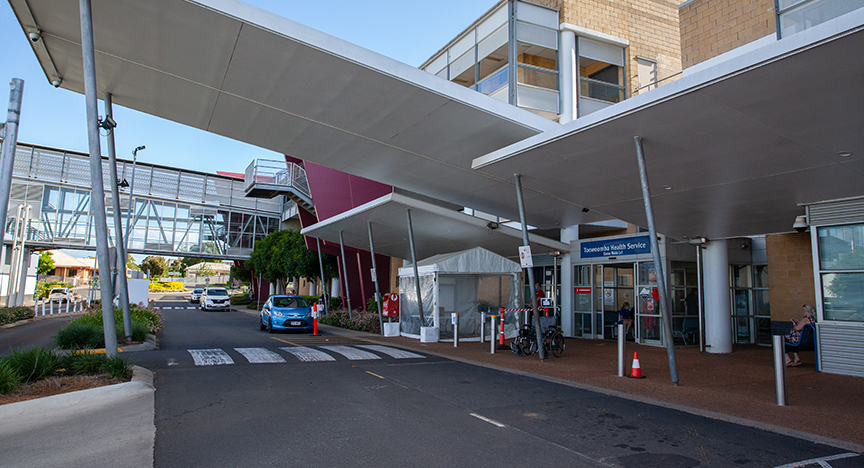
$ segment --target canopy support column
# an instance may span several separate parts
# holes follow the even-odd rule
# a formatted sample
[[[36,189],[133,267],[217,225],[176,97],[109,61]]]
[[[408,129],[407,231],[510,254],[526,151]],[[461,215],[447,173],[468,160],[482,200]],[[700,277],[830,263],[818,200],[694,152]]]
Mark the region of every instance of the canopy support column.
[[[127,257],[123,233],[116,162],[116,156],[114,132],[114,128],[109,128],[107,139],[111,182],[110,182],[114,213],[115,245],[117,258],[114,270],[116,280],[114,283],[119,291],[119,300],[123,316],[124,331],[127,341],[131,341],[132,335],[132,326],[126,272]],[[106,92],[104,97],[105,115],[113,118],[113,105],[111,93]],[[132,216],[130,211],[127,216]]]
[[[327,314],[329,307],[329,296],[327,296],[327,288],[325,283],[324,274],[323,258],[321,248],[320,239],[316,238],[317,251],[320,271],[322,290],[322,297],[324,304],[324,313]]]
[[[345,254],[343,237],[343,233],[340,229],[339,233],[340,245],[341,256],[342,270],[344,278],[343,281],[345,288],[344,294],[347,302],[348,311],[349,315],[349,320],[353,320],[350,296],[350,288],[348,283],[347,272],[347,263]]]
[[[0,153],[0,254],[4,246],[3,240],[5,235],[9,200],[11,191],[12,175],[14,167],[14,157],[16,149],[24,82],[23,80],[14,77],[10,83],[10,91],[6,122],[1,136],[3,136],[2,153]]]
[[[665,283],[666,279],[660,256],[659,246],[650,196],[649,184],[643,150],[642,140],[641,136],[634,136],[645,211],[651,242],[651,247],[660,301],[660,309],[663,322],[663,332],[670,369],[670,375],[673,385],[677,386],[679,381],[677,366],[671,327],[671,316],[666,287]]]
[[[99,130],[95,59],[91,5],[90,0],[79,0],[82,47],[82,55],[85,95],[92,191],[91,200],[96,234],[98,263],[105,270],[110,271],[110,266],[106,215]],[[103,271],[100,282],[101,303],[106,352],[107,357],[117,356],[117,342],[114,315],[112,286],[108,275]]]
[[[540,326],[539,313],[536,294],[533,289],[535,282],[533,268],[527,268],[528,277],[530,285],[529,288],[533,314],[533,319],[538,347],[538,354],[541,360],[547,358],[545,347],[543,345],[543,332]],[[521,176],[518,174],[514,174],[516,189],[518,206],[520,217],[523,241],[523,246],[530,247],[528,235],[521,181]]]
[[[409,243],[411,254],[413,273],[414,271],[415,286],[417,297],[419,315],[421,327],[425,326],[425,321],[422,302],[420,282],[416,254],[410,209],[406,209],[407,222],[409,238]]]
[[[371,224],[371,221],[368,221],[367,224],[369,239],[370,251],[372,260],[373,274],[372,276],[375,287],[375,297],[378,310],[380,330],[383,336],[384,331],[383,326],[383,309],[381,301],[380,291],[378,281],[378,273],[374,247],[373,236]]]

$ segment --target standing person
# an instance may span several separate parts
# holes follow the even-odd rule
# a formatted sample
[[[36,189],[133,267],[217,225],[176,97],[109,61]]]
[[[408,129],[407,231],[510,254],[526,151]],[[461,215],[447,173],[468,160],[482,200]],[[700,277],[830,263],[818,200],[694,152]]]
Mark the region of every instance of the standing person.
[[[624,302],[623,307],[619,311],[619,323],[623,323],[625,326],[625,330],[624,332],[625,338],[633,324],[632,311],[629,302]]]
[[[799,344],[801,337],[802,331],[807,324],[813,325],[815,328],[816,320],[816,310],[814,306],[807,304],[803,306],[803,312],[804,316],[799,320],[791,319],[794,325],[792,330],[785,340],[788,344],[795,345]],[[795,367],[801,365],[800,357],[797,352],[792,352],[793,358],[790,358],[790,353],[785,354],[786,367]]]

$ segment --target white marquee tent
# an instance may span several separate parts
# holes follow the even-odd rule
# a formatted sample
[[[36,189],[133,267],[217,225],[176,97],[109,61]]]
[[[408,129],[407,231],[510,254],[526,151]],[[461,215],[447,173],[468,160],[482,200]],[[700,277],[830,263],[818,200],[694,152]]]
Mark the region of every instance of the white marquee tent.
[[[480,334],[481,313],[498,315],[500,308],[513,309],[519,307],[522,287],[522,270],[520,264],[480,247],[467,250],[434,256],[417,262],[423,303],[424,327],[437,327],[440,339],[453,340],[453,327],[450,313],[459,313],[459,340],[479,340]],[[399,268],[399,287],[401,307],[400,329],[403,336],[420,338],[421,323],[418,310],[413,266]],[[505,315],[505,336],[509,338],[515,337],[517,332],[516,319],[518,314],[508,311]],[[488,335],[488,318],[486,331]]]

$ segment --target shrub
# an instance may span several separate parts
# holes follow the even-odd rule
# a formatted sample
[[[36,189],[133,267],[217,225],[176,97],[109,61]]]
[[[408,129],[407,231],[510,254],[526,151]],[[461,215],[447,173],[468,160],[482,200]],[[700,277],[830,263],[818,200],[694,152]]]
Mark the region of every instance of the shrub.
[[[104,337],[102,323],[95,324],[90,321],[79,321],[76,319],[60,329],[54,337],[54,343],[58,348],[65,349],[87,349],[98,348],[104,346]]]
[[[42,347],[38,347],[19,352],[13,350],[11,355],[6,358],[6,362],[16,371],[23,381],[28,383],[45,378],[55,373],[60,368],[60,361],[53,351]]]
[[[3,325],[16,322],[22,320],[33,318],[35,314],[34,310],[28,307],[23,307],[18,306],[14,307],[0,308],[0,325]]]
[[[124,359],[119,356],[116,356],[107,358],[101,370],[109,375],[113,378],[122,379],[130,378],[132,374],[131,364],[129,359]]]
[[[182,282],[164,281],[151,281],[148,288],[152,291],[178,291],[184,289],[184,285]]]
[[[237,294],[230,296],[230,303],[233,305],[247,305],[251,303],[252,299],[248,293],[240,293],[242,294]]]
[[[7,361],[5,358],[0,360],[0,394],[9,393],[17,389],[21,382],[20,376],[17,372]]]
[[[335,326],[343,328],[361,331],[378,334],[381,332],[378,314],[374,312],[361,310],[353,311],[350,319],[348,313],[345,309],[331,310],[330,313],[319,318],[319,322],[323,324]]]
[[[69,355],[63,359],[63,365],[67,368],[67,373],[79,375],[83,375],[108,374],[113,378],[124,379],[131,377],[131,364],[129,359],[124,359],[118,356],[113,357],[109,357],[104,354],[85,353],[74,353]]]

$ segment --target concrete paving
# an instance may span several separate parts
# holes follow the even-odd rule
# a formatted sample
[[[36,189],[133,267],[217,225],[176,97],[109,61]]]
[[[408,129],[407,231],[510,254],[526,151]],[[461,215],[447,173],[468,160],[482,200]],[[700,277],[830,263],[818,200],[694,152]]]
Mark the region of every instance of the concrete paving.
[[[133,378],[130,382],[4,405],[0,406],[0,466],[16,467],[35,466],[44,468],[77,467],[97,468],[122,466],[132,468],[152,467],[155,435],[153,373],[145,369],[135,366]]]

